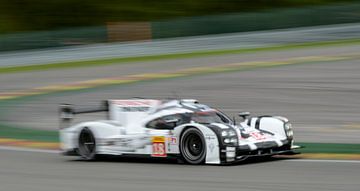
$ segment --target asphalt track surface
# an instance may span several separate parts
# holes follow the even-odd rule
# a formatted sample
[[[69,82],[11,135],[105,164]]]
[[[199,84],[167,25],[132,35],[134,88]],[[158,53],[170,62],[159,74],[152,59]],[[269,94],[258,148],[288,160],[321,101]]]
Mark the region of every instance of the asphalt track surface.
[[[294,65],[235,72],[223,73],[166,80],[162,80],[102,88],[87,91],[67,93],[40,97],[10,105],[5,109],[9,112],[1,116],[1,120],[9,123],[32,128],[55,130],[58,128],[57,109],[59,103],[70,103],[81,106],[97,106],[100,100],[137,97],[164,98],[179,96],[183,98],[196,98],[202,102],[219,108],[230,115],[234,115],[239,111],[252,111],[255,115],[270,114],[283,115],[289,118],[294,124],[297,141],[306,142],[324,142],[359,143],[360,131],[360,101],[359,97],[360,89],[360,60],[353,60],[325,62]],[[254,61],[267,61],[308,56],[328,56],[340,54],[357,54],[360,49],[359,44],[349,46],[325,47],[264,52],[230,55],[156,61],[81,68],[27,72],[0,75],[0,92],[14,91],[42,86],[108,77],[115,77],[134,74],[169,71],[200,66],[216,66],[220,64]],[[96,117],[103,117],[103,114],[79,116],[79,120],[90,120]]]
[[[66,158],[58,154],[12,151],[0,150],[1,161],[0,166],[0,180],[1,190],[8,191],[17,191],[21,190],[34,191],[68,191],[129,190],[144,190],[153,191],[166,190],[207,191],[232,190],[251,191],[255,190],[278,191],[311,191],[315,190],[338,191],[358,191],[360,187],[359,176],[360,163],[356,161],[323,161],[301,160],[285,160],[265,161],[229,166],[211,166],[207,165],[199,166],[184,165],[166,161],[159,161],[145,162],[141,160],[132,161],[121,159],[115,159],[96,162],[90,162],[78,161],[72,158]]]
[[[57,130],[57,104],[66,102],[84,106],[89,105],[95,106],[101,100],[108,98],[126,98],[137,96],[156,98],[174,97],[173,92],[184,98],[196,98],[205,103],[221,108],[227,113],[231,115],[241,110],[248,110],[258,114],[282,114],[290,118],[294,124],[297,141],[348,142],[359,143],[360,129],[355,125],[360,123],[360,102],[359,95],[360,89],[359,60],[294,65],[235,72],[156,81],[120,86],[115,86],[80,92],[65,93],[39,97],[9,105],[4,110],[9,112],[0,120],[33,128]],[[152,161],[121,159],[96,162],[85,162],[51,153],[8,151],[0,149],[0,190],[9,191],[28,190],[26,191],[107,190],[197,190],[215,191],[224,190],[273,190],[296,191],[331,190],[358,191],[360,187],[359,176],[360,163],[355,161],[342,162],[338,161],[287,160],[264,161],[230,166],[193,166],[173,163],[172,161]],[[91,79],[161,71],[168,71],[199,66],[215,66],[219,64],[247,61],[256,61],[316,55],[332,55],[346,53],[359,53],[360,46],[341,46],[343,47],[305,49],[209,57],[114,65],[86,68],[78,68],[48,71],[26,72],[0,75],[0,91],[4,92]],[[85,116],[86,120],[93,116]]]

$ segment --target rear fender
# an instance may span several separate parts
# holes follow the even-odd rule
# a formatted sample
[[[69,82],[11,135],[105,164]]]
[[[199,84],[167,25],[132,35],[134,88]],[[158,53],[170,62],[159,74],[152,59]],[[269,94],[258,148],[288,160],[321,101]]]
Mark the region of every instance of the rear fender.
[[[97,143],[107,138],[111,137],[115,135],[120,135],[124,129],[120,126],[116,126],[118,125],[99,121],[94,121],[96,122],[86,122],[75,125],[65,129],[60,130],[60,134],[61,148],[63,150],[72,150],[78,148],[78,141],[79,133],[80,133],[82,129],[86,127],[90,129],[94,135]]]

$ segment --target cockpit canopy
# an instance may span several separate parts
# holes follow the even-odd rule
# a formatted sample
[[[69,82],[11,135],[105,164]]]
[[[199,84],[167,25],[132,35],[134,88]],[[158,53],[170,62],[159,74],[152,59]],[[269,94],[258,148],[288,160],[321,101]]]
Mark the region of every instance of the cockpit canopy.
[[[192,121],[196,122],[197,123],[205,124],[218,123],[222,123],[229,124],[230,122],[230,120],[223,114],[215,110],[211,111],[203,112],[196,112],[192,114]]]

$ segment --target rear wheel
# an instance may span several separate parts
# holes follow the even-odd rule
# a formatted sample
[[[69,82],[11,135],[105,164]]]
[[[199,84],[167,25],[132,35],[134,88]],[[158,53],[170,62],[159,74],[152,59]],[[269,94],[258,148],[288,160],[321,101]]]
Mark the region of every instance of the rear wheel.
[[[92,132],[89,128],[86,127],[82,129],[79,135],[78,145],[79,145],[78,149],[78,153],[81,157],[82,159],[87,160],[94,160],[96,156],[96,141],[94,136]]]
[[[194,164],[200,164],[204,162],[205,161],[206,153],[206,145],[205,140],[200,130],[199,130],[195,128],[187,128],[183,133],[181,137],[180,146],[180,151],[183,158],[187,163]]]

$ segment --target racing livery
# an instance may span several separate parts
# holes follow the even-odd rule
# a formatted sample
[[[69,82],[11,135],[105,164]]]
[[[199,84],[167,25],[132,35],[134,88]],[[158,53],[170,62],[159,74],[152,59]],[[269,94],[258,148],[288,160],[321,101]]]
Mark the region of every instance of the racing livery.
[[[175,157],[187,163],[194,164],[225,164],[243,160],[252,156],[269,156],[283,154],[295,154],[294,149],[298,147],[293,144],[293,132],[291,124],[286,118],[278,116],[266,116],[250,117],[248,112],[238,113],[244,119],[238,124],[220,111],[200,103],[196,100],[191,99],[169,100],[139,99],[126,99],[122,100],[106,100],[101,107],[93,109],[77,109],[70,105],[65,104],[60,106],[60,114],[61,122],[60,133],[61,147],[65,155],[78,155],[85,160],[94,160],[100,155],[135,155],[149,157]],[[107,112],[107,120],[84,122],[74,125],[70,125],[74,115],[94,112]]]

